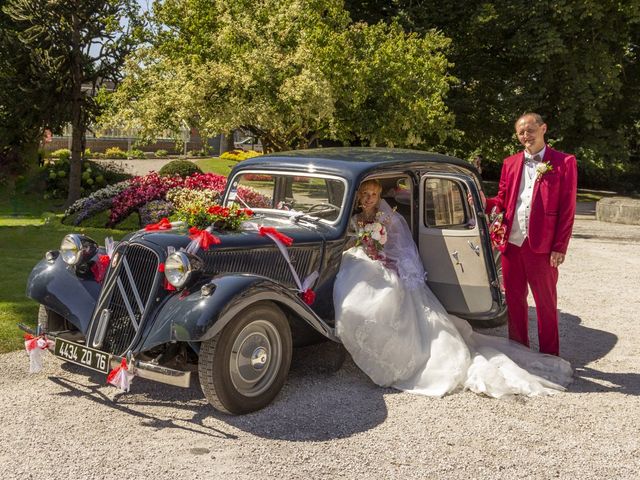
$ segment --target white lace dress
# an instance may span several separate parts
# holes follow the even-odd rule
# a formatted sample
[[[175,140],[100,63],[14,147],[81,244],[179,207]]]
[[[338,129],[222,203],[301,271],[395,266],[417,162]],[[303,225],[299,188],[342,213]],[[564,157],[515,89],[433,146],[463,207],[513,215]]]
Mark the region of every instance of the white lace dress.
[[[473,331],[467,322],[447,313],[435,296],[425,284],[425,274],[416,248],[404,219],[382,201],[380,208],[384,215],[388,236],[384,249],[387,267],[383,262],[369,258],[361,247],[353,247],[344,253],[334,289],[334,302],[336,313],[336,332],[357,365],[377,384],[423,395],[440,396],[461,388],[498,398],[507,395],[519,394],[530,396],[551,394],[562,390],[572,379],[572,368],[568,362],[558,357],[534,352],[521,345],[504,338],[488,336]]]

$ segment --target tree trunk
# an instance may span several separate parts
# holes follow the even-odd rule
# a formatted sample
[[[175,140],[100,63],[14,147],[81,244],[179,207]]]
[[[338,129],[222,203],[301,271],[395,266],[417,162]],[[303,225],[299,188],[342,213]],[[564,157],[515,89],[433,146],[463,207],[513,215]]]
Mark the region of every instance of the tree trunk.
[[[228,132],[221,134],[220,139],[220,154],[233,150],[235,147],[234,136],[234,131]]]
[[[76,201],[80,197],[82,166],[82,152],[83,138],[86,128],[83,116],[82,105],[82,67],[80,53],[80,39],[79,24],[77,16],[73,14],[72,21],[74,25],[73,36],[72,61],[72,109],[72,142],[70,164],[70,169],[68,191],[68,196],[64,207],[67,208]]]

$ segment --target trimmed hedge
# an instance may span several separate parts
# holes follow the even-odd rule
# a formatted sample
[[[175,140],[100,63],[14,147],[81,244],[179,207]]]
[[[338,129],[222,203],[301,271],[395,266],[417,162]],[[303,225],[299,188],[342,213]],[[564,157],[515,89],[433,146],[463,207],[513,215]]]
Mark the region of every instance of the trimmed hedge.
[[[187,177],[192,175],[196,173],[203,173],[201,169],[194,163],[190,161],[186,160],[173,160],[162,167],[159,171],[159,175],[163,176],[167,176],[178,175],[182,177]]]

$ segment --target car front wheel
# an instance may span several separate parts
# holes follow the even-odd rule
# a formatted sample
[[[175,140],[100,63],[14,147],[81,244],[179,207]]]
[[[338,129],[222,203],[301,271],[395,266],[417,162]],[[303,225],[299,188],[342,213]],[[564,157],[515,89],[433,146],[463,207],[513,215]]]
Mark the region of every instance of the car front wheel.
[[[200,383],[204,394],[213,407],[225,413],[244,414],[264,408],[276,397],[284,384],[290,367],[292,354],[292,340],[289,324],[283,312],[271,302],[260,302],[249,307],[238,314],[213,338],[202,343],[200,350],[198,367]]]

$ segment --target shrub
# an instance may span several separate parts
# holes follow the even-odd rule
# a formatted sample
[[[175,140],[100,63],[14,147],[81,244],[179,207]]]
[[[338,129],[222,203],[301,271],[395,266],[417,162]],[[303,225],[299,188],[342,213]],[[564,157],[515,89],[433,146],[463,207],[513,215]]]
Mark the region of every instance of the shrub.
[[[128,154],[118,147],[111,147],[106,149],[105,154],[105,158],[122,159],[126,159]]]
[[[68,162],[70,160],[71,156],[71,152],[69,149],[63,148],[64,149],[59,149],[52,152],[51,152],[50,156],[53,158],[57,159],[64,162],[64,161]]]
[[[126,152],[127,154],[127,158],[134,159],[144,159],[146,158],[145,154],[142,150],[136,149],[131,149]]]
[[[163,158],[168,156],[168,151],[164,149],[159,149],[155,151],[155,156],[159,158]]]
[[[248,151],[240,150],[236,149],[236,150],[227,151],[220,155],[220,159],[236,161],[242,161],[254,157],[261,155],[259,152],[252,151]]]
[[[192,162],[187,160],[173,160],[162,167],[159,172],[160,176],[165,176],[178,175],[182,177],[186,177],[198,173],[203,174],[202,170],[196,165]]]

